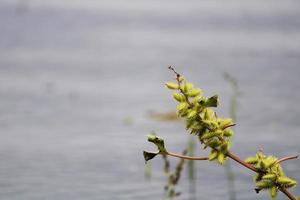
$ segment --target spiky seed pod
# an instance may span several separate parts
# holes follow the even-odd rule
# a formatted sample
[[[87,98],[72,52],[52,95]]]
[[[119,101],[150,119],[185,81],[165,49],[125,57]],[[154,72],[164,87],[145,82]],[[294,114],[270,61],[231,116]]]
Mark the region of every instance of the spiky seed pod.
[[[272,166],[276,163],[277,163],[277,158],[276,158],[272,156],[268,156],[265,161],[266,161],[266,168],[268,168]]]
[[[277,178],[277,183],[283,186],[284,187],[292,187],[296,185],[296,181],[293,180],[289,178],[284,176],[281,176]]]
[[[193,119],[187,119],[185,122],[185,127],[186,129],[190,129],[194,123],[195,123]]]
[[[218,156],[218,151],[217,151],[213,149],[212,151],[211,149],[211,152],[208,157],[208,158],[210,161],[215,160]]]
[[[219,136],[223,133],[220,131],[217,131],[213,132],[208,132],[204,134],[199,138],[202,140],[209,139],[213,137]]]
[[[197,111],[193,110],[189,111],[191,112],[188,112],[187,118],[190,119],[194,118],[197,114]]]
[[[259,160],[264,159],[265,159],[265,155],[261,152],[263,151],[258,151],[258,153],[256,155]]]
[[[258,160],[256,156],[254,157],[249,157],[244,161],[247,163],[251,164],[255,164],[259,161]]]
[[[227,153],[229,148],[229,143],[225,141],[220,147],[220,149],[223,153]]]
[[[258,182],[257,181],[256,186],[260,189],[267,189],[272,187],[273,186],[273,182],[265,180],[263,180]]]
[[[202,120],[203,125],[210,130],[213,130],[217,128],[217,123],[215,121],[211,120]]]
[[[258,163],[260,163],[259,167],[264,170],[265,169],[267,168],[267,164],[265,160],[262,160]]]
[[[262,179],[268,180],[272,180],[272,181],[276,179],[276,174],[267,174],[263,176]]]
[[[212,110],[207,108],[205,110],[203,119],[206,120],[210,120],[214,118],[214,114]]]
[[[278,192],[278,188],[276,186],[272,186],[270,190],[270,194],[271,198],[274,198],[272,199],[276,198]]]
[[[217,140],[219,139],[213,138],[209,140],[206,142],[206,145],[212,148],[216,148],[220,146],[222,144],[221,141]]]
[[[177,111],[179,116],[184,117],[185,115],[186,113],[187,115],[188,107],[188,103],[184,102],[180,103],[177,107]]]
[[[222,119],[220,120],[219,118],[219,123],[220,125],[219,124],[220,129],[224,129],[230,125],[234,123],[233,122],[232,119],[228,118],[224,118],[226,119]]]
[[[221,152],[219,152],[217,159],[219,164],[223,165],[225,161],[225,155]]]
[[[254,181],[257,182],[258,182],[262,180],[262,176],[264,175],[260,174],[257,174],[256,176],[255,174]]]
[[[281,176],[285,176],[285,175],[281,166],[279,165],[280,164],[276,165],[276,170],[280,177]]]
[[[178,84],[172,82],[169,82],[165,83],[165,85],[167,88],[172,90],[179,89]]]
[[[230,137],[234,135],[234,133],[231,129],[227,129],[223,131],[223,135],[227,137]]]

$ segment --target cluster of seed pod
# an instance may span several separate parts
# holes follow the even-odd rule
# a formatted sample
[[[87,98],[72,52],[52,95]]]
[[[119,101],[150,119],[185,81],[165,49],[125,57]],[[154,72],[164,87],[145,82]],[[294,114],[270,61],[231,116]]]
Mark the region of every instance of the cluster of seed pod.
[[[280,188],[288,188],[293,187],[296,185],[296,181],[286,177],[277,158],[273,156],[266,156],[261,152],[263,151],[259,151],[254,157],[250,157],[245,160],[247,163],[251,164],[257,169],[258,173],[255,178],[256,186],[256,191],[258,192],[261,190],[265,189],[269,189],[270,195],[274,199],[277,195],[277,193]]]
[[[226,155],[230,147],[231,139],[233,132],[230,127],[234,125],[232,119],[228,118],[219,118],[216,114],[211,107],[217,107],[219,103],[219,100],[217,95],[207,98],[202,95],[201,89],[194,87],[192,83],[187,82],[182,76],[177,76],[177,83],[169,82],[165,84],[167,88],[176,91],[173,95],[173,98],[178,102],[177,111],[178,116],[185,120],[186,129],[190,131],[190,133],[198,136],[200,141],[204,148],[210,147],[211,149],[210,155],[208,156],[209,160],[217,160],[220,165],[224,163],[226,159]]]

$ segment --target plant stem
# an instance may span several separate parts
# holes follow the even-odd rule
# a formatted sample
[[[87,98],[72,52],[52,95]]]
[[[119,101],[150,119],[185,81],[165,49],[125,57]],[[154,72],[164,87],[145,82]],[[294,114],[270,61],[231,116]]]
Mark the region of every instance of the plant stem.
[[[243,160],[241,159],[237,156],[230,152],[229,153],[228,151],[226,155],[230,158],[242,165],[251,170],[257,173],[259,173],[259,171],[252,165],[247,163]]]
[[[166,156],[167,155],[180,158],[190,160],[208,160],[208,158],[206,157],[193,157],[179,154],[170,152],[166,152]]]
[[[233,160],[237,162],[247,168],[253,171],[253,172],[260,173],[260,171],[256,169],[253,165],[247,163],[243,160],[234,154],[228,151],[226,155]],[[184,159],[193,160],[208,160],[208,158],[206,157],[192,157],[183,155],[170,152],[166,152],[166,156],[167,155]],[[291,200],[297,200],[297,198],[285,188],[279,188],[279,190],[283,193]],[[294,159],[299,157],[297,156],[290,156],[288,157],[283,158],[277,161],[279,162],[279,163],[284,161]]]
[[[283,193],[291,200],[296,200],[298,199],[285,188],[279,188],[279,190]]]
[[[285,157],[278,160],[277,163],[279,163],[289,160],[296,159],[299,157],[297,156],[287,156],[289,157]]]
[[[239,157],[235,155],[230,152],[228,152],[227,155],[229,157],[242,165],[251,170],[257,173],[259,173],[259,171],[251,165],[240,159]],[[297,200],[297,198],[285,188],[279,188],[279,190],[283,193],[291,200]],[[279,163],[284,161],[297,158],[299,156],[291,156],[283,158],[278,161]]]

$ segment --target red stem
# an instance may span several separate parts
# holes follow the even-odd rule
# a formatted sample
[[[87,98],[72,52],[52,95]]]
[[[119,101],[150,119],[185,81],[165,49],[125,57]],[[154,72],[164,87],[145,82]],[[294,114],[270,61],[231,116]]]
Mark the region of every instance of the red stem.
[[[278,160],[277,163],[280,163],[285,161],[295,159],[299,157],[297,156],[287,156],[289,157],[285,157]]]
[[[226,155],[237,162],[249,169],[257,173],[259,173],[259,171],[252,165],[247,163],[241,159],[237,156],[230,152],[229,153],[228,151]]]

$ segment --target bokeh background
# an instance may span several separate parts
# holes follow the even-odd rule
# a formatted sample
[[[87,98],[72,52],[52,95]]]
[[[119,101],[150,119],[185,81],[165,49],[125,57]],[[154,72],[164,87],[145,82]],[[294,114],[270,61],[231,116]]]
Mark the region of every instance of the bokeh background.
[[[299,154],[300,103],[300,2],[296,0],[213,1],[145,0],[115,0],[109,1],[97,0],[0,0],[0,199],[19,200],[27,199],[34,200],[73,200],[162,199],[165,180],[162,159],[152,160],[151,178],[144,178],[144,162],[141,151],[145,149],[153,150],[153,146],[146,142],[146,135],[153,130],[166,139],[168,149],[179,152],[187,145],[188,137],[181,123],[157,121],[148,116],[149,111],[163,113],[175,109],[175,103],[163,85],[165,81],[172,80],[173,75],[167,68],[170,64],[205,91],[205,95],[220,94],[221,105],[217,112],[222,116],[228,116],[230,100],[233,91],[222,75],[226,72],[237,79],[242,94],[238,97],[237,124],[233,150],[243,158],[255,154],[257,150],[262,148],[266,154],[273,154],[279,157]],[[195,167],[196,179],[192,184],[184,173],[178,190],[183,193],[178,199],[216,200],[229,198],[224,168],[208,162],[198,162]],[[232,169],[236,175],[235,184],[239,200],[267,199],[267,193],[255,194],[252,173],[232,162]],[[300,160],[293,160],[283,164],[287,174],[300,182]],[[206,154],[197,146],[195,154],[200,155]],[[291,190],[300,196],[300,186]],[[176,159],[171,159],[172,167],[177,163]],[[194,188],[194,194],[190,195],[190,187]],[[280,195],[279,199],[286,198]]]

